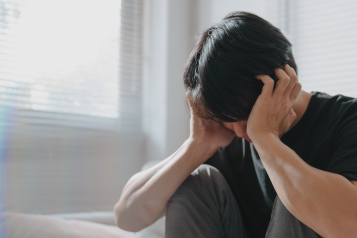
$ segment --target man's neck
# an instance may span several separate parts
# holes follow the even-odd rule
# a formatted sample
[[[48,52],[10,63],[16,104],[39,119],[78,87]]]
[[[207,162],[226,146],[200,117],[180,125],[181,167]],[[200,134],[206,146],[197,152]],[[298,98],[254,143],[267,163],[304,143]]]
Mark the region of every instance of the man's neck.
[[[296,118],[292,124],[289,129],[290,130],[298,123],[304,114],[309,104],[312,94],[305,91],[301,90],[293,106],[293,109],[296,114],[297,117]]]

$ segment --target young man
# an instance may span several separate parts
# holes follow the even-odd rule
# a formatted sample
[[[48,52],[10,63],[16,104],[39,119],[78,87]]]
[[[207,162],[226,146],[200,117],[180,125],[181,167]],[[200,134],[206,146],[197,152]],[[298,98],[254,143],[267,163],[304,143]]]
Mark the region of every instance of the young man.
[[[296,74],[297,69],[291,50],[291,45],[279,30],[264,20],[250,13],[236,12],[229,15],[218,24],[205,31],[190,57],[184,76],[187,98],[191,111],[190,136],[174,154],[150,169],[134,175],[127,183],[115,208],[117,224],[123,229],[133,231],[141,230],[166,214],[166,237],[247,237],[251,238],[268,237],[357,237],[357,103],[355,99],[339,95],[333,97],[319,92],[308,93],[302,90]]]

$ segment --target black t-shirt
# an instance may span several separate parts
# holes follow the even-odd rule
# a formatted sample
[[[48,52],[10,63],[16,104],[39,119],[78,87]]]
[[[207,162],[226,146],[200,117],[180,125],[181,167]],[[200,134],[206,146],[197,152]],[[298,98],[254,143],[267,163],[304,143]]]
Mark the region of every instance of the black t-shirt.
[[[281,138],[282,142],[293,150],[305,161],[310,165],[316,168],[334,173],[340,174],[350,180],[357,180],[357,99],[352,98],[340,95],[332,96],[318,92],[314,92],[305,113],[297,124]],[[239,205],[243,220],[249,237],[254,238],[264,237],[271,217],[272,206],[276,196],[275,190],[271,182],[253,145],[241,138],[236,137],[229,146],[220,149],[210,158],[205,163],[216,167],[223,174],[229,185]]]

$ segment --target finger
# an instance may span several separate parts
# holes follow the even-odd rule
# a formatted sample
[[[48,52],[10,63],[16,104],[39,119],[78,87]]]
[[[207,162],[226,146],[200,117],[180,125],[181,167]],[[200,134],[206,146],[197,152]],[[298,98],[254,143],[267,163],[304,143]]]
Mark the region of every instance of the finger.
[[[295,70],[287,64],[285,66],[285,70],[287,74],[288,74],[290,78],[290,82],[285,91],[284,92],[283,96],[283,100],[287,100],[290,96],[295,85],[297,81],[297,76]]]
[[[264,97],[271,97],[271,96],[273,92],[274,85],[274,81],[270,76],[266,75],[260,75],[258,79],[260,79],[264,84],[261,95]]]
[[[296,99],[300,92],[302,87],[301,88],[301,84],[298,82],[296,82],[292,91],[289,97],[290,101],[293,103]]]
[[[279,80],[278,80],[277,84],[273,93],[273,97],[278,98],[280,99],[284,93],[290,82],[290,78],[288,74],[283,70],[279,68],[277,68],[276,70],[275,68],[275,73]]]

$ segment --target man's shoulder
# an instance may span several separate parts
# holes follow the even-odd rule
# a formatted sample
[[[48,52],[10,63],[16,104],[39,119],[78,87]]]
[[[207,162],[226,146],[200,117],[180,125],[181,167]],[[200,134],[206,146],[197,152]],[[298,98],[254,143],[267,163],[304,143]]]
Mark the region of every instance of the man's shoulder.
[[[357,119],[357,99],[352,97],[340,94],[334,95],[330,95],[326,93],[318,92],[313,92],[314,102],[316,104],[316,108],[315,115],[319,120],[328,121],[332,123],[338,123],[344,120],[352,117]]]

